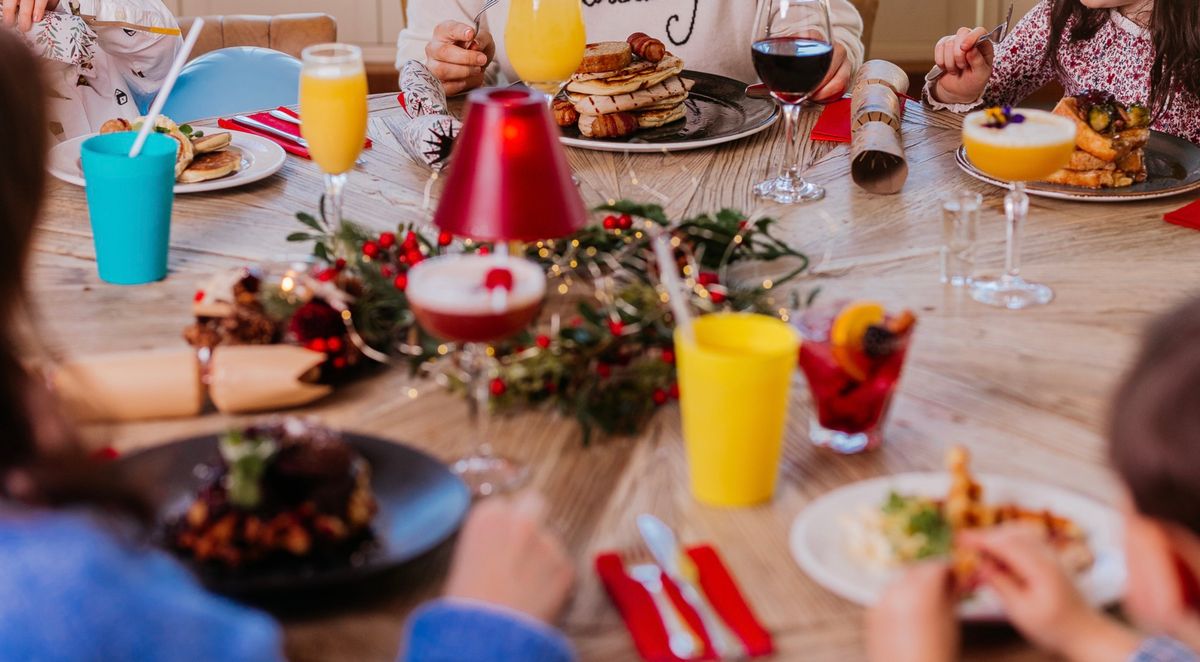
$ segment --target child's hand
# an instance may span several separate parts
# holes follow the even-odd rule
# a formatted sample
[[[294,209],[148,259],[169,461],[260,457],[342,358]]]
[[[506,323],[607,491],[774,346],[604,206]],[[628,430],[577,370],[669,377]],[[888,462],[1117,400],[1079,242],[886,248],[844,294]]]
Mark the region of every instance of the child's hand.
[[[58,4],[58,0],[6,0],[3,4],[3,26],[17,26],[21,32],[28,32],[34,24],[42,21],[47,10],[54,10]]]
[[[980,572],[983,583],[991,587],[1003,603],[1010,622],[1035,645],[1069,659],[1099,662],[1106,660],[1128,660],[1139,641],[1134,634],[1090,607],[1074,583],[1061,566],[1040,531],[1033,527],[1015,524],[984,530],[963,532],[958,544],[981,552]]]
[[[942,562],[931,562],[914,567],[889,586],[880,600],[867,615],[868,659],[874,662],[949,662],[957,657],[960,633],[956,613],[957,598],[950,566]]]
[[[994,56],[993,45],[989,42],[977,45],[978,40],[988,32],[983,28],[969,29],[964,27],[959,29],[957,34],[944,37],[935,45],[935,63],[946,72],[935,84],[933,91],[936,100],[943,103],[972,103],[982,95],[992,71]]]
[[[471,25],[455,21],[444,21],[434,28],[432,39],[426,46],[426,65],[442,83],[448,97],[482,86],[484,79],[484,70],[494,56],[495,46],[490,33],[484,32],[477,34]]]

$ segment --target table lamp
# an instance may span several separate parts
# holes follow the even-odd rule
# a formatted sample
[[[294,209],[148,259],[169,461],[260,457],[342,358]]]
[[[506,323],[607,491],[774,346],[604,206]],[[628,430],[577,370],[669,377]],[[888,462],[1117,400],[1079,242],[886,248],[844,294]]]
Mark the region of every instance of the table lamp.
[[[452,234],[481,241],[536,241],[563,237],[583,228],[587,220],[586,208],[572,179],[559,138],[559,131],[552,119],[543,94],[524,88],[485,88],[470,93],[462,129],[454,147],[447,181],[433,221],[436,226]]]

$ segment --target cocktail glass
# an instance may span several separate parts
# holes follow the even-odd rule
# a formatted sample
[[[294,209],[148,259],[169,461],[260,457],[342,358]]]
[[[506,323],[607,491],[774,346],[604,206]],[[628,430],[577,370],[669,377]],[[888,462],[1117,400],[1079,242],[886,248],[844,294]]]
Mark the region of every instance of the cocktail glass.
[[[800,349],[799,362],[809,384],[816,415],[810,423],[810,437],[814,444],[845,454],[851,454],[878,448],[883,442],[883,428],[904,363],[915,319],[908,311],[889,316],[880,304],[872,302],[841,302],[830,306],[810,308],[800,315],[797,324],[803,339]]]
[[[477,497],[513,490],[526,478],[526,467],[510,459],[495,455],[486,439],[486,421],[491,394],[488,376],[491,359],[488,352],[489,345],[512,336],[529,327],[537,316],[545,296],[546,283],[544,271],[536,263],[502,254],[450,254],[425,260],[408,272],[407,298],[418,322],[425,331],[443,340],[463,344],[463,365],[468,377],[472,419],[478,439],[475,451],[452,464],[452,470],[464,480]]]
[[[1012,182],[1012,190],[1004,200],[1007,220],[1005,270],[999,278],[976,278],[971,284],[972,297],[981,303],[1015,310],[1049,303],[1054,295],[1049,286],[1024,280],[1020,275],[1021,259],[1021,236],[1028,217],[1029,200],[1025,187],[1026,182],[1044,179],[1068,164],[1075,147],[1076,125],[1073,120],[1045,111],[1022,109],[1008,110],[994,108],[969,114],[964,120],[962,136],[967,155],[972,164],[981,171],[997,179]]]

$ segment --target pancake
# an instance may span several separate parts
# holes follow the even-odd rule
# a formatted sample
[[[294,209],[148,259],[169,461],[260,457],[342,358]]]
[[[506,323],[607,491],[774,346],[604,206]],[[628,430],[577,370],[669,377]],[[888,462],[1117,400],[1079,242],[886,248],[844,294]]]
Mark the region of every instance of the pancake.
[[[643,129],[660,127],[664,125],[682,120],[686,117],[686,110],[683,104],[679,103],[673,107],[663,109],[639,111],[636,114],[638,120],[639,128]]]
[[[583,80],[573,81],[568,84],[566,89],[571,92],[595,96],[612,96],[631,93],[643,88],[650,88],[682,72],[683,68],[683,62],[679,57],[669,56],[663,59],[654,69],[636,73],[628,76],[589,80]]]
[[[224,149],[230,145],[233,136],[228,132],[217,133],[207,134],[199,138],[193,137],[192,142],[196,154],[204,154],[218,151]]]
[[[571,81],[583,81],[612,78],[624,78],[658,68],[657,64],[646,60],[637,60],[621,69],[614,71],[587,73],[577,73],[572,76]]]
[[[235,148],[230,148],[223,150],[201,154],[195,157],[190,166],[178,178],[179,183],[198,183],[222,178],[239,171],[241,166],[241,152]]]

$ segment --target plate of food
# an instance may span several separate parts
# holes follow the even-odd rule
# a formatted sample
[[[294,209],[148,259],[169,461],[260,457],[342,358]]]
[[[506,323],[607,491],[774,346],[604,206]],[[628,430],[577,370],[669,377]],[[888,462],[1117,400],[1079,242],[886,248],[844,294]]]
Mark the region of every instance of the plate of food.
[[[189,125],[178,125],[165,116],[160,116],[155,130],[175,139],[180,145],[177,155],[175,194],[204,192],[238,187],[265,179],[279,171],[286,161],[286,154],[280,146],[269,140],[249,133],[218,131],[194,128]],[[61,142],[50,150],[49,172],[60,180],[79,186],[85,186],[80,157],[80,145],[96,133]],[[106,122],[101,128],[100,134],[140,130],[140,122],[118,119]]]
[[[625,42],[614,41],[589,44],[579,69],[553,104],[555,121],[562,128],[562,144],[585,149],[621,152],[653,152],[689,150],[725,143],[753,135],[770,127],[780,115],[776,103],[770,99],[754,99],[746,96],[746,83],[718,75],[686,70],[683,60],[667,51],[662,42],[637,32]]]
[[[1172,196],[1200,189],[1200,147],[1181,138],[1148,129],[1151,114],[1143,104],[1121,104],[1108,93],[1092,91],[1060,100],[1053,112],[1074,120],[1077,124],[1076,147],[1069,164],[1042,182],[1028,182],[1026,188],[1028,194],[1051,198],[1095,202],[1116,202],[1145,200]],[[1011,188],[1011,184],[989,176],[972,165],[963,147],[955,154],[958,165],[974,178],[1005,188]]]
[[[838,595],[864,607],[874,604],[889,582],[908,565],[930,558],[950,558],[961,584],[969,586],[977,583],[972,575],[977,561],[968,551],[954,548],[955,532],[1020,521],[1039,528],[1092,606],[1110,606],[1123,596],[1126,574],[1121,539],[1121,517],[1113,508],[1073,492],[1047,484],[996,475],[973,476],[968,469],[966,452],[956,448],[947,453],[947,473],[906,473],[858,482],[829,492],[808,505],[795,520],[790,535],[791,553],[803,570],[818,583]],[[975,589],[960,602],[959,617],[969,621],[1004,621],[1003,607],[987,586]]]
[[[356,582],[397,567],[433,549],[456,532],[471,503],[468,488],[441,463],[415,449],[378,438],[334,431],[293,417],[180,441],[125,455],[112,464],[120,477],[142,488],[157,513],[156,541],[187,564],[209,589],[229,595],[257,595],[320,588]]]

